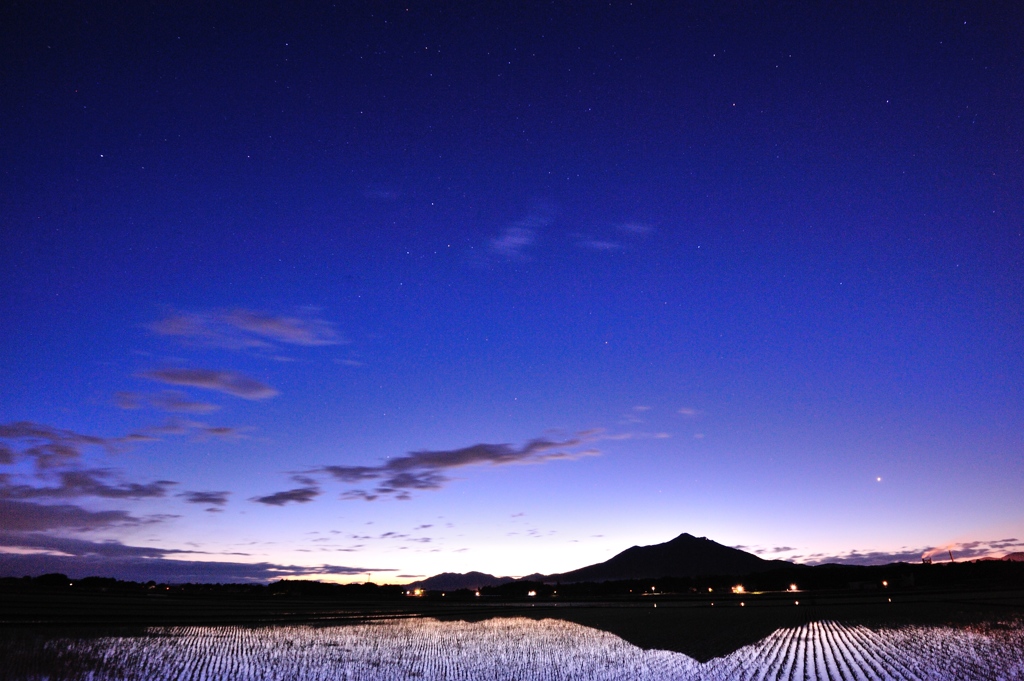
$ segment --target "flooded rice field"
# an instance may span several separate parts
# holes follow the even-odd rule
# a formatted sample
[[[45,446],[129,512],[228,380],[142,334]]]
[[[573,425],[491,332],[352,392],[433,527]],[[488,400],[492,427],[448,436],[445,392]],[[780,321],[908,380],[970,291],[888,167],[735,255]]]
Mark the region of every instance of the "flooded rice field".
[[[922,626],[875,628],[823,620],[778,630],[758,642],[703,662],[677,652],[641,649],[612,634],[564,620],[508,617],[473,622],[410,618],[327,626],[203,626],[146,628],[130,635],[78,636],[26,631],[0,633],[0,679],[225,681],[388,680],[508,680],[525,681],[647,679],[654,681],[735,679],[768,680],[839,679],[853,680],[912,679],[1024,679],[1024,622],[1017,620],[966,627]]]
[[[175,680],[184,681],[414,680],[502,680],[689,679],[843,679],[858,680],[905,679],[1024,679],[1024,623],[1016,622],[966,628],[912,626],[879,630],[824,621],[779,630],[758,642],[702,663],[682,653],[639,648],[611,634],[564,621],[499,618],[476,623],[405,619],[335,626],[209,627],[150,628],[129,636],[84,637],[6,634],[0,643],[1,679]]]

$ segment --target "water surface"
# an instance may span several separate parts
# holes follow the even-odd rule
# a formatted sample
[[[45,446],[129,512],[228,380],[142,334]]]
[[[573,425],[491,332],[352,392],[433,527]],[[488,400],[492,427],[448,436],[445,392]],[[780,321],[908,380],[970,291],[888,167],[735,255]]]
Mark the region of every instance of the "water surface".
[[[76,636],[54,632],[4,632],[0,645],[4,666],[1,679],[43,679],[228,681],[385,680],[501,680],[536,681],[638,679],[663,681],[698,679],[1024,679],[1024,625],[1020,621],[996,622],[966,627],[922,626],[875,628],[823,620],[777,630],[758,642],[704,662],[678,652],[641,649],[612,634],[564,620],[509,617],[472,622],[411,618],[328,626],[205,626],[149,628],[129,635]]]

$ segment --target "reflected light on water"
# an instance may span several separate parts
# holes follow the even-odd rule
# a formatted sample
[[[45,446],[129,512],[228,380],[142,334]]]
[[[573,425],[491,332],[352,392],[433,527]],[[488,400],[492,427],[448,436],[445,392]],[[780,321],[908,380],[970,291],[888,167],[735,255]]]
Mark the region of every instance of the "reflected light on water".
[[[367,681],[473,679],[648,679],[657,681],[742,678],[803,679],[871,678],[906,679],[931,678],[1018,678],[1024,674],[1024,625],[1020,622],[962,628],[921,626],[873,629],[827,621],[780,629],[756,643],[704,662],[676,652],[641,649],[612,634],[562,620],[509,617],[476,622],[405,619],[330,626],[198,627],[151,628],[140,635],[87,638],[46,637],[28,632],[6,633],[0,640],[0,652],[9,678],[32,679],[44,678],[141,681],[145,679],[217,679],[222,681],[361,679]]]

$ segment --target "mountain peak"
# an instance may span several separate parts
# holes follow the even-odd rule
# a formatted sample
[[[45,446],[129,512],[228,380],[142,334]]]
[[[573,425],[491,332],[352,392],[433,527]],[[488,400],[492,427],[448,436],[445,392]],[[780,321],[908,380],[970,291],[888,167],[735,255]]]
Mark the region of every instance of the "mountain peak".
[[[720,544],[706,537],[697,537],[685,532],[664,543],[644,546],[633,546],[621,552],[605,562],[584,567],[566,573],[547,575],[533,574],[522,579],[550,582],[599,582],[638,579],[657,579],[665,577],[689,577],[731,575],[744,575],[792,565],[784,561],[768,561],[750,553]],[[445,573],[414,583],[409,586],[430,589],[478,588],[499,585],[513,580],[508,577],[499,577],[477,572],[463,574]]]
[[[634,546],[604,562],[557,575],[550,575],[548,581],[578,582],[589,581],[593,582],[670,577],[691,577],[709,575],[742,575],[769,570],[787,564],[781,561],[767,561],[747,552],[719,544],[705,537],[697,537],[685,532],[665,543],[646,546]]]

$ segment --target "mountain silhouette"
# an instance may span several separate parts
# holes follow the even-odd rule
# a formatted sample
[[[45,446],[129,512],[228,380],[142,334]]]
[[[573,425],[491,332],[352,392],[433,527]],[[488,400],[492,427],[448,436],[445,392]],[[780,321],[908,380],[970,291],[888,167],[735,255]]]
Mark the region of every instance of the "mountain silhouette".
[[[634,546],[601,563],[584,567],[569,572],[545,576],[544,581],[568,583],[581,582],[594,582],[671,577],[687,577],[729,575],[745,575],[785,567],[791,567],[791,563],[779,560],[768,561],[750,553],[722,545],[704,537],[696,538],[686,532],[667,542],[648,546]]]
[[[412,589],[418,588],[430,591],[454,591],[460,589],[478,589],[490,586],[497,586],[514,581],[512,577],[497,577],[493,575],[476,571],[465,573],[459,573],[445,572],[408,585]]]
[[[640,579],[657,579],[666,577],[739,576],[793,566],[789,562],[778,560],[768,561],[748,552],[725,546],[704,537],[697,538],[686,532],[667,542],[648,546],[634,546],[603,562],[563,573],[546,575],[534,574],[519,579],[551,583],[601,582]],[[490,586],[499,586],[516,580],[510,577],[500,577],[476,571],[465,573],[443,573],[407,585],[411,588],[434,590],[478,589]]]

